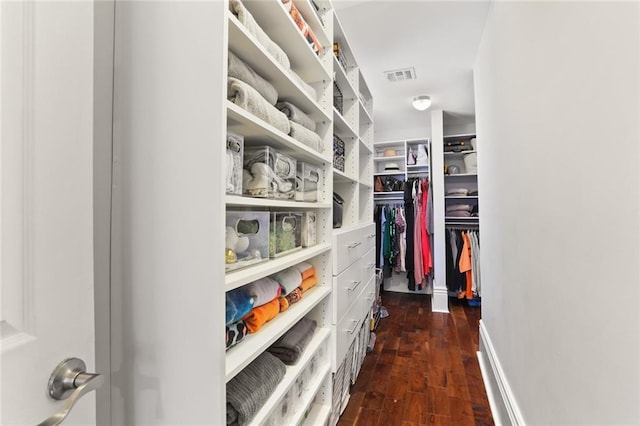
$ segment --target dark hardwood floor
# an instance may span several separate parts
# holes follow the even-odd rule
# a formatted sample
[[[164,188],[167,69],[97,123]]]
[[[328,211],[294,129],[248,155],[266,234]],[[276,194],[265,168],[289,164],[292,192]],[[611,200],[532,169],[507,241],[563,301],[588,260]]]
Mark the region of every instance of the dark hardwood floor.
[[[480,308],[468,307],[464,301],[450,299],[450,314],[431,313],[431,296],[394,293],[382,293],[382,304],[389,311],[389,317],[381,319],[376,332],[377,338],[374,349],[366,357],[356,384],[352,386],[350,401],[339,421],[338,426],[394,426],[445,425],[457,426],[472,425],[494,425],[477,358],[478,342],[478,322],[480,318]]]

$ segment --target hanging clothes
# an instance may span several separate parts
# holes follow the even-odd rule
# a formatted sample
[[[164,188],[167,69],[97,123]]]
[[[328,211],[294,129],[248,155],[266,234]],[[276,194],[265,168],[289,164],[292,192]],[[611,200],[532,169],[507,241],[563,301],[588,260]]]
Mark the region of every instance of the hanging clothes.
[[[480,275],[480,253],[479,234],[477,230],[463,230],[447,229],[445,234],[446,252],[446,283],[448,291],[459,298],[464,299],[471,300],[481,296],[480,291],[481,286]]]

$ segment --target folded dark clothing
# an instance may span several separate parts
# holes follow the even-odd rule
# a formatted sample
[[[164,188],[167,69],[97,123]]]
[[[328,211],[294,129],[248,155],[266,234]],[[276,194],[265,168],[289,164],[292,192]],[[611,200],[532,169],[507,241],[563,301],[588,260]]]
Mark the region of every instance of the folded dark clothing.
[[[241,341],[249,332],[249,331],[245,323],[241,320],[226,326],[226,349],[228,349]]]
[[[316,321],[307,318],[303,318],[297,323],[270,347],[268,351],[277,357],[283,362],[288,365],[296,364],[313,336],[317,325]]]
[[[265,351],[226,384],[226,425],[242,426],[249,423],[254,416],[258,412],[283,378],[287,369],[280,359]]]

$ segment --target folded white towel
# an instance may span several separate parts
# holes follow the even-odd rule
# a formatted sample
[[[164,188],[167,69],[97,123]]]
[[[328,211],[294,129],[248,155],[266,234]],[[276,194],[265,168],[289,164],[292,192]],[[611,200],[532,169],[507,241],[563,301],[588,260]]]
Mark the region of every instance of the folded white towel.
[[[290,131],[289,121],[285,115],[271,104],[255,89],[244,82],[235,78],[228,77],[228,99],[237,105],[253,114],[279,130],[288,134]]]
[[[271,105],[275,105],[278,98],[278,94],[275,88],[267,81],[257,73],[247,64],[236,56],[233,52],[229,51],[228,54],[228,76],[231,77],[236,78],[248,84],[259,92]]]

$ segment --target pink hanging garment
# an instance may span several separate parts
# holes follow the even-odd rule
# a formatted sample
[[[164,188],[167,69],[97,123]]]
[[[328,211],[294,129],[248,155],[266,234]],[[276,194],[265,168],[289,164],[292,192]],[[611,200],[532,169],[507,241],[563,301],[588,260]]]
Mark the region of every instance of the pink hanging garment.
[[[413,194],[415,211],[414,212],[415,216],[414,237],[414,275],[416,286],[416,288],[421,289],[424,278],[424,273],[422,261],[421,223],[421,189],[418,181],[415,185]]]
[[[432,261],[430,241],[426,226],[427,222],[427,213],[428,191],[427,180],[421,181],[422,192],[420,225],[421,237],[422,241],[421,245],[422,251],[422,260],[424,275],[429,275],[430,272],[433,265]]]

